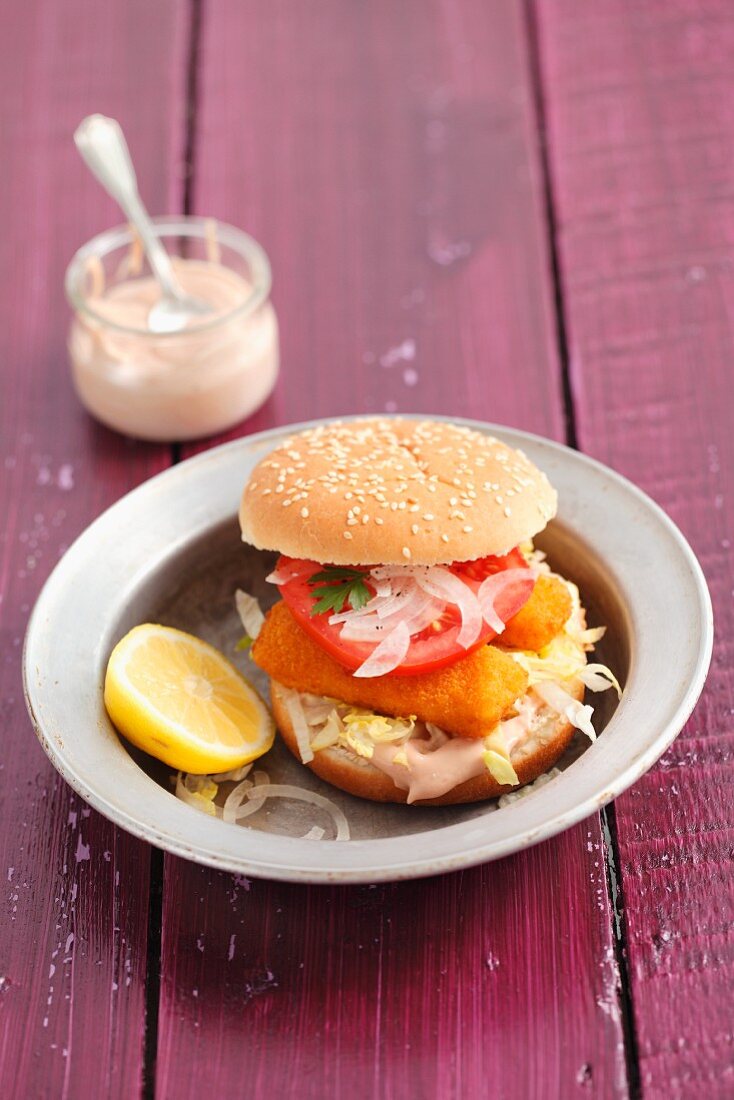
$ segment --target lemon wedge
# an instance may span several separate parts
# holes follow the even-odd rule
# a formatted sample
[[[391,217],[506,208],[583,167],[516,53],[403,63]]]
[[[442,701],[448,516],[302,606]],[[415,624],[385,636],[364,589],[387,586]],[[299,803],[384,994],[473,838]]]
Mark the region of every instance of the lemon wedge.
[[[238,768],[267,752],[273,743],[275,731],[273,719],[258,693],[241,674],[216,648],[182,631],[153,623],[135,627],[116,645],[110,657],[105,678],[104,699],[108,714],[117,729],[134,745],[178,770],[200,774],[214,773]]]

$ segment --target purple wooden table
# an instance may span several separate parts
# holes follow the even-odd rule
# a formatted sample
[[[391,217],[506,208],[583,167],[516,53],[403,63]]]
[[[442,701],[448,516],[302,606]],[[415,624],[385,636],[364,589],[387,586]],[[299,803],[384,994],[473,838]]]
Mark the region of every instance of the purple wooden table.
[[[0,697],[0,872],[5,892],[0,937],[0,1084],[8,1097],[420,1097],[734,1097],[734,894],[732,516],[734,382],[734,6],[721,0],[400,0],[353,1],[155,0],[28,0],[7,10],[0,42],[0,138],[3,154],[0,325],[2,511]],[[526,428],[576,445],[632,477],[666,508],[690,539],[708,575],[717,613],[718,643],[707,691],[686,730],[655,769],[605,813],[513,859],[440,879],[371,888],[307,888],[238,879],[159,854],[90,812],[54,773],[34,740],[20,689],[20,645],[30,605],[62,550],[102,508],[190,450],[133,444],[93,424],[76,404],[67,375],[62,273],[74,248],[119,217],[77,161],[70,133],[94,109],[121,118],[152,210],[206,212],[249,229],[271,255],[283,339],[283,379],[267,406],[233,435],[312,416],[385,410],[456,413]]]

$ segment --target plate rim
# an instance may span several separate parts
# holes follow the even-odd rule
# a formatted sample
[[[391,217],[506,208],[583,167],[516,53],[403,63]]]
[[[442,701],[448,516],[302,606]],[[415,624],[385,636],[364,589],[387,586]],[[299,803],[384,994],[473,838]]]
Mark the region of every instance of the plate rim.
[[[75,538],[43,584],[32,609],[25,634],[22,658],[23,691],[30,718],[42,748],[61,777],[88,803],[117,826],[163,850],[207,866],[257,878],[306,883],[365,883],[411,879],[453,871],[507,856],[558,834],[590,816],[631,786],[663,755],[692,713],[705,682],[713,651],[713,611],[706,577],[688,541],[670,517],[652,498],[627,478],[596,459],[555,440],[509,426],[473,419],[434,414],[408,413],[382,416],[368,413],[321,418],[274,427],[220,444],[156,473],[111,504]],[[62,567],[108,518],[110,514],[130,499],[150,492],[152,486],[191,467],[217,460],[230,452],[257,448],[271,441],[319,424],[363,419],[374,415],[382,419],[436,420],[512,438],[514,446],[530,445],[548,448],[566,461],[577,462],[609,479],[638,502],[666,529],[689,568],[698,603],[701,630],[691,672],[672,715],[647,748],[618,772],[600,793],[585,798],[566,811],[505,838],[490,839],[449,855],[428,856],[416,863],[414,858],[367,867],[341,866],[330,870],[301,865],[297,858],[311,842],[283,836],[277,838],[287,848],[294,846],[290,866],[262,864],[246,853],[239,857],[199,848],[160,828],[156,820],[143,820],[106,802],[72,767],[37,713],[30,661],[45,608]],[[349,841],[350,849],[393,844],[427,833]],[[470,826],[471,822],[439,826],[437,831]]]

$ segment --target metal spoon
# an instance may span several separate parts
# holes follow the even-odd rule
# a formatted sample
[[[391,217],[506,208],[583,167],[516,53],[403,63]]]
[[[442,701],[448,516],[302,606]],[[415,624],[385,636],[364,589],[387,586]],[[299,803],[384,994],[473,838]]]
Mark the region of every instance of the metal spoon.
[[[162,295],[148,313],[148,325],[152,333],[172,333],[182,330],[191,319],[213,312],[212,305],[186,293],[178,281],[169,256],[157,235],[139,195],[135,173],[126,141],[119,122],[98,113],[85,118],[75,131],[74,140],[82,157],[97,179],[121,207],[127,218],[137,231],[154,275],[161,287]]]

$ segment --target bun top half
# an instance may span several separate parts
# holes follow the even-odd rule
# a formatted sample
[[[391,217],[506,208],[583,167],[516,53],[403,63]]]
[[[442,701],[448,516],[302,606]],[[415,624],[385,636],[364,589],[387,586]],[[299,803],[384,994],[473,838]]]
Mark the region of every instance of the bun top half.
[[[288,556],[342,565],[393,564],[438,564],[503,554],[540,532],[556,513],[557,497],[547,478],[523,453],[482,432],[438,421],[391,418],[367,418],[327,423],[291,436],[256,465],[243,493],[239,516],[243,539],[261,549],[276,550]]]

